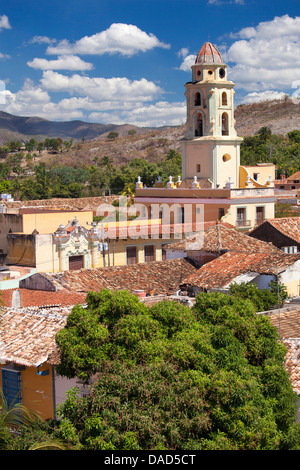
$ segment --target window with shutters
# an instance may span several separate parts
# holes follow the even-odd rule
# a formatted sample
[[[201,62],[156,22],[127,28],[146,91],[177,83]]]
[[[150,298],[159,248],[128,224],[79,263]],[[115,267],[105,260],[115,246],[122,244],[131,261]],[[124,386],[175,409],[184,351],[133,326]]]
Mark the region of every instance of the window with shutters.
[[[2,390],[8,406],[9,408],[15,404],[22,402],[21,387],[21,372],[16,370],[10,369],[2,369]]]
[[[127,265],[132,264],[137,264],[137,247],[135,246],[131,247],[126,247],[126,255]]]
[[[154,251],[154,245],[145,245],[144,248],[144,261],[146,262],[150,262],[155,260]]]
[[[298,252],[297,246],[285,246],[280,249],[286,253],[290,254],[294,254]]]

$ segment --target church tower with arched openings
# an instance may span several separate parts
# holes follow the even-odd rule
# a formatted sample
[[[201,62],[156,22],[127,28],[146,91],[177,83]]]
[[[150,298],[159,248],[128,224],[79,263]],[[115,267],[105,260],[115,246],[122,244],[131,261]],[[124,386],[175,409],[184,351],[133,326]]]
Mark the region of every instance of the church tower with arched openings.
[[[160,176],[152,188],[145,187],[139,177],[136,186],[135,202],[143,204],[146,216],[152,219],[156,213],[164,225],[165,214],[170,214],[171,223],[177,224],[181,222],[194,221],[202,217],[205,222],[220,220],[236,227],[241,230],[248,230],[265,220],[274,217],[274,206],[276,199],[274,192],[275,164],[262,162],[252,166],[241,165],[240,148],[243,138],[238,136],[235,128],[234,111],[234,83],[228,79],[228,71],[220,53],[214,45],[207,41],[202,47],[197,55],[195,62],[191,67],[192,71],[191,81],[185,83],[185,91],[187,110],[187,119],[185,133],[181,140],[182,152],[182,175],[169,175],[168,181],[162,181]]]
[[[228,80],[227,73],[227,66],[224,62],[217,48],[208,41],[201,48],[192,67],[192,80],[185,85],[186,90],[185,94],[187,107],[187,127],[183,141],[182,164],[182,180],[192,179],[196,176],[201,188],[224,188],[230,180],[234,188],[239,186],[240,146],[242,138],[238,137],[235,129],[234,112],[234,83]]]

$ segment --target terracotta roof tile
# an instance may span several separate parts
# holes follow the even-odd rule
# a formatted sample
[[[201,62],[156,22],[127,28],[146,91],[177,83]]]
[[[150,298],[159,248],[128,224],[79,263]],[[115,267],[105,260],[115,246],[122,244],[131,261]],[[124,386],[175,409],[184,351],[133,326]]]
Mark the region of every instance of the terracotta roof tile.
[[[185,258],[170,260],[120,266],[91,269],[84,269],[77,271],[69,271],[53,274],[45,274],[39,273],[39,275],[45,276],[57,291],[61,290],[81,293],[85,293],[89,291],[99,291],[104,288],[115,290],[128,290],[132,292],[139,290],[154,291],[155,294],[163,294],[167,295],[172,294],[179,288],[180,282],[198,269],[191,261]]]
[[[265,251],[277,253],[282,251],[270,243],[265,242],[249,236],[239,231],[232,227],[219,223],[204,229],[204,232],[195,233],[194,235],[169,245],[165,248],[177,250],[200,251],[217,252],[223,251],[248,252],[267,252]]]
[[[10,290],[6,290],[0,291],[0,297],[2,299],[4,306],[8,307],[12,307],[13,293],[17,291],[20,295],[19,299],[20,301],[20,308],[29,307],[71,306],[81,303],[85,303],[86,295],[83,293],[59,291],[60,292],[54,292],[38,290],[24,289],[12,289]]]
[[[5,306],[10,307],[12,304],[13,289],[8,289],[4,290],[1,290],[0,293],[0,307],[1,305],[1,304]]]
[[[208,42],[206,42],[201,48],[197,55],[195,62],[197,64],[207,64],[205,63],[212,64],[210,63],[222,64],[224,63],[222,58],[217,48],[212,43]]]
[[[300,243],[300,217],[286,217],[282,218],[278,218],[268,219],[268,220],[264,222],[265,225],[269,224],[275,228],[280,232],[298,243]],[[255,230],[254,228],[254,230],[249,233],[251,234]]]
[[[269,313],[269,316],[272,324],[277,327],[280,332],[280,337],[283,339],[298,338],[300,339],[300,308],[294,308],[292,309],[283,310],[277,311],[273,311]]]
[[[300,171],[297,172],[287,178],[288,181],[295,180],[300,180]]]
[[[0,360],[19,364],[27,366],[37,366],[47,361],[50,355],[56,351],[55,334],[65,326],[68,314],[72,308],[68,307],[63,308],[52,308],[51,311],[40,309],[2,309],[0,317]]]
[[[268,315],[272,324],[278,329],[281,339],[287,350],[285,362],[285,367],[289,375],[294,391],[300,396],[300,308],[295,309],[276,312],[274,311]]]
[[[287,353],[285,363],[285,367],[289,375],[293,389],[299,396],[300,394],[300,338],[294,339],[295,338],[290,338],[283,341],[283,342],[287,349]]]
[[[182,285],[190,285],[204,289],[219,288],[224,288],[238,276],[248,273],[267,274],[274,275],[282,271],[300,259],[300,254],[292,255],[286,254],[278,250],[277,253],[268,252],[266,253],[245,253],[241,256],[240,252],[228,252],[205,264],[197,271],[183,281]]]

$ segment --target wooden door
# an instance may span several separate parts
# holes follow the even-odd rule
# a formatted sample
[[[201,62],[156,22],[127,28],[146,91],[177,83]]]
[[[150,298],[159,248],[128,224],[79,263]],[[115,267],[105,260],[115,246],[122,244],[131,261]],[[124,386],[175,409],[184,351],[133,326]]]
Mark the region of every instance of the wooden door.
[[[82,255],[78,255],[80,256],[73,256],[69,257],[69,270],[80,270],[80,269],[84,268],[84,256]]]

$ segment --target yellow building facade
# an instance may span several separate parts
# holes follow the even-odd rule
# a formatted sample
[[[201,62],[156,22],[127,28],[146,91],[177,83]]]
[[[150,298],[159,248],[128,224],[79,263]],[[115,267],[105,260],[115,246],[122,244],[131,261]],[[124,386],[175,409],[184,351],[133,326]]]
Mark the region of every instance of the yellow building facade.
[[[174,233],[174,228],[165,226],[162,230],[161,221],[144,219],[119,222],[103,222],[98,225],[86,219],[92,219],[93,213],[79,213],[65,224],[61,223],[57,225],[53,232],[49,231],[54,225],[49,224],[48,232],[42,233],[35,229],[31,232],[33,225],[26,224],[29,233],[8,233],[7,238],[7,265],[18,266],[34,267],[37,272],[60,272],[70,270],[84,269],[159,261],[165,259],[164,245],[184,236],[181,225],[178,232]],[[39,225],[35,222],[35,227],[46,230],[47,226],[45,219],[41,217],[43,224]],[[57,212],[57,221],[62,220]],[[81,224],[81,220],[86,220],[85,224]]]

